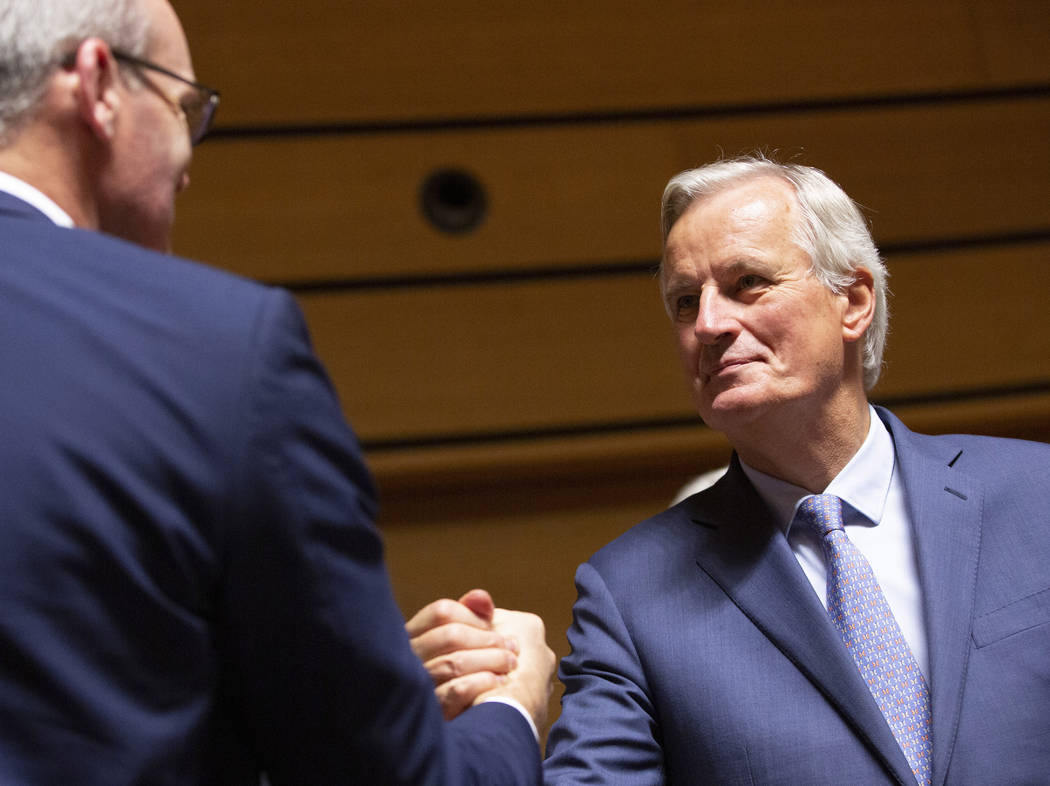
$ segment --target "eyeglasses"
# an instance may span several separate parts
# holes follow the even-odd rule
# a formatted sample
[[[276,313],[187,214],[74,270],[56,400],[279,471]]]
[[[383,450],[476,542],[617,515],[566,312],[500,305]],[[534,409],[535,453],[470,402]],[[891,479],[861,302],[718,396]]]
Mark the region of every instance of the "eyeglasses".
[[[193,88],[195,92],[192,96],[182,98],[176,104],[184,116],[188,127],[192,145],[197,145],[210,129],[220,98],[219,91],[185,78],[174,72],[154,63],[113,48],[112,53],[115,59],[136,67],[153,71],[177,80]]]

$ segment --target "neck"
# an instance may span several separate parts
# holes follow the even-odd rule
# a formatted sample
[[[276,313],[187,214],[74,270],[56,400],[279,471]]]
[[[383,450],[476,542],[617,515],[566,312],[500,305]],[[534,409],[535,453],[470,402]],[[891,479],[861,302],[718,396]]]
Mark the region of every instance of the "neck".
[[[867,399],[862,390],[858,390],[822,407],[807,401],[785,406],[786,411],[774,412],[762,423],[753,424],[745,434],[730,435],[730,440],[742,460],[755,469],[816,493],[822,493],[862,446],[871,425]]]
[[[98,213],[89,180],[91,168],[84,163],[90,158],[78,145],[70,144],[70,139],[78,139],[80,129],[51,126],[46,122],[32,120],[20,129],[14,139],[0,150],[0,170],[28,183],[53,201],[69,215],[76,226],[89,229],[98,229]]]

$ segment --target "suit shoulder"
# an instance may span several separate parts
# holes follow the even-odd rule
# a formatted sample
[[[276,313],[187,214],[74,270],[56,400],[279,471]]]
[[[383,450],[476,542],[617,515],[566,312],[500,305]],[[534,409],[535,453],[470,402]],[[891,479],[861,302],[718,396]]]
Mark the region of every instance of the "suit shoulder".
[[[223,297],[238,296],[257,296],[268,287],[231,272],[199,262],[145,248],[100,232],[76,228],[68,229],[47,222],[19,220],[1,216],[6,250],[11,258],[17,258],[34,273],[59,278],[92,277],[109,286],[124,280],[131,286],[144,286],[191,293],[207,298],[209,292],[220,291]]]
[[[157,281],[158,285],[199,298],[207,298],[218,306],[225,302],[228,308],[232,297],[234,301],[264,299],[267,292],[273,288],[240,275],[209,264],[170,254],[166,254],[139,247],[122,240],[92,232],[83,232],[94,238],[97,243],[107,245],[107,253],[102,258],[108,266],[113,266],[115,274],[136,276]]]
[[[666,564],[668,557],[685,553],[691,554],[691,545],[695,540],[698,526],[689,515],[685,504],[679,503],[652,516],[635,525],[596,552],[587,562],[605,575],[614,572],[620,576],[627,576],[636,572],[644,573],[655,565]]]
[[[1019,494],[1031,496],[1050,494],[1050,444],[1017,439],[959,435],[956,443],[961,447],[952,467],[979,478],[988,493],[994,495],[1000,493],[1008,495]]]
[[[1032,499],[1041,499],[1050,505],[1050,444],[1019,439],[966,434],[925,435],[909,434],[910,446],[936,463],[946,465],[953,471],[970,477],[983,488],[989,504],[997,504],[997,500],[1019,495]]]
[[[953,466],[960,469],[978,468],[993,472],[997,468],[1011,471],[1028,462],[1046,462],[1050,457],[1050,444],[1030,440],[969,434],[945,434],[941,435],[914,435],[917,443],[935,451],[938,455],[947,456]]]
[[[910,430],[896,417],[882,408],[877,408],[891,432],[898,451],[915,452],[937,462],[943,461],[955,469],[987,477],[1005,473],[1009,474],[1034,464],[1050,467],[1050,445],[1042,442],[1013,438],[953,433],[933,435],[917,433]]]
[[[210,334],[215,342],[257,330],[261,313],[269,313],[276,301],[293,301],[289,293],[207,264],[151,250],[96,232],[23,222],[31,227],[23,232],[36,234],[21,239],[11,253],[33,262],[25,273],[68,293],[86,308],[109,308],[114,301],[121,302],[126,316],[132,319],[181,325],[188,339],[191,333]]]

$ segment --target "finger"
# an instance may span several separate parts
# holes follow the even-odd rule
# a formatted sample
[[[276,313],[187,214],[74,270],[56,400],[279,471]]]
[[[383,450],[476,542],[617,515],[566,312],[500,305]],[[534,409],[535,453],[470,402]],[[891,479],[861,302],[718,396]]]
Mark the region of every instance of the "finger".
[[[439,599],[427,605],[417,612],[405,625],[410,637],[414,637],[432,629],[451,623],[459,623],[485,629],[492,628],[489,620],[479,616],[469,608],[461,603],[448,599]]]
[[[415,654],[425,663],[437,657],[459,650],[469,650],[491,648],[509,649],[507,638],[501,634],[490,630],[482,630],[472,626],[459,623],[451,623],[425,632],[411,638],[410,643]]]
[[[503,678],[490,672],[478,672],[460,677],[445,683],[434,690],[441,706],[445,718],[449,721],[471,706],[477,697],[493,690],[503,683]]]
[[[517,664],[517,657],[508,650],[500,648],[485,648],[487,649],[460,650],[437,657],[424,663],[425,668],[430,675],[435,685],[440,685],[451,680],[473,673],[485,671],[497,674],[505,674],[513,670]]]
[[[506,635],[516,637],[521,645],[517,666],[496,689],[478,697],[474,701],[483,700],[489,696],[503,696],[517,700],[530,714],[538,728],[543,728],[553,686],[552,679],[557,659],[545,640],[545,627],[540,617],[529,613],[496,609],[494,616],[494,625]]]
[[[473,589],[460,597],[459,602],[468,608],[480,618],[491,622],[495,606],[492,597],[486,590],[480,589]]]

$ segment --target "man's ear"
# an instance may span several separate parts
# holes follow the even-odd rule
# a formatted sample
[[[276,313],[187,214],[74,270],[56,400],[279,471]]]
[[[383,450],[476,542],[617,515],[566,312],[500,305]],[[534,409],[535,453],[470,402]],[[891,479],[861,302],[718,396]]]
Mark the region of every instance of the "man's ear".
[[[874,318],[876,299],[873,277],[866,268],[860,268],[855,273],[855,279],[846,289],[843,295],[846,299],[846,305],[843,314],[843,338],[848,343],[855,342],[861,338]]]
[[[97,138],[103,141],[111,141],[115,135],[117,115],[120,108],[120,92],[116,89],[119,76],[117,63],[108,44],[100,38],[90,38],[82,41],[76,52],[70,69],[78,78],[78,87],[76,97],[79,116]]]

